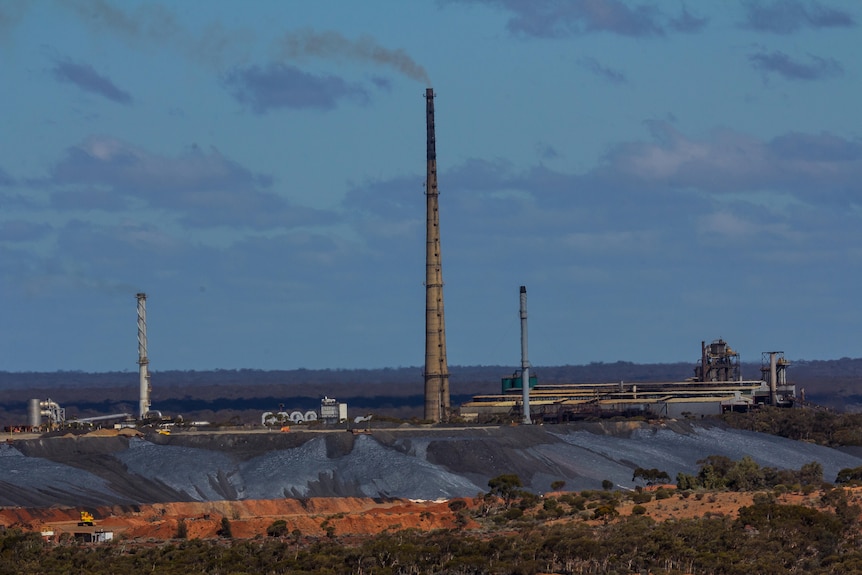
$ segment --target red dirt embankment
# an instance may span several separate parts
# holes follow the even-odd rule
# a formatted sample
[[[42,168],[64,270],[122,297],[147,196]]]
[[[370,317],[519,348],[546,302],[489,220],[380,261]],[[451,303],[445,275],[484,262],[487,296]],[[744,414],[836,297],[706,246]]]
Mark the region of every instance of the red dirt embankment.
[[[417,502],[401,499],[384,500],[365,498],[310,498],[296,499],[161,503],[137,506],[62,508],[0,508],[0,527],[16,527],[29,531],[53,531],[56,535],[85,531],[105,530],[127,539],[141,541],[161,541],[176,538],[180,521],[184,521],[187,538],[217,538],[224,517],[229,520],[232,537],[245,539],[267,536],[267,530],[277,519],[285,522],[285,533],[290,537],[296,530],[304,537],[318,538],[333,534],[341,538],[361,538],[404,529],[430,530],[459,528],[469,530],[482,528],[469,514],[456,514],[450,507],[451,501]],[[657,521],[678,520],[714,515],[737,516],[740,507],[752,505],[754,493],[722,492],[683,494],[672,491],[669,497],[643,503],[645,515]],[[777,497],[778,503],[823,508],[820,492],[808,494],[788,493]],[[95,527],[77,527],[81,512],[85,510],[95,515]],[[854,505],[862,504],[862,488],[847,488],[848,502]],[[616,507],[622,517],[630,515],[635,505],[630,499]],[[468,498],[461,500],[469,510],[482,502]],[[583,521],[572,516],[553,521]],[[586,523],[596,526],[604,520],[591,520]],[[562,494],[550,493],[545,497],[555,497]]]
[[[295,499],[168,503],[125,507],[85,508],[94,515],[97,529],[112,531],[127,538],[164,540],[176,537],[179,521],[184,521],[188,538],[215,538],[224,518],[229,519],[232,536],[238,538],[265,536],[267,528],[276,520],[285,520],[288,534],[297,529],[304,536],[325,536],[329,527],[338,536],[364,536],[410,528],[422,530],[447,529],[455,527],[456,515],[449,509],[448,502],[414,502],[407,500],[380,500],[357,498],[313,498],[302,500]],[[9,508],[0,509],[0,525],[34,531],[52,530],[57,534],[76,531],[81,509],[57,508],[43,509]]]

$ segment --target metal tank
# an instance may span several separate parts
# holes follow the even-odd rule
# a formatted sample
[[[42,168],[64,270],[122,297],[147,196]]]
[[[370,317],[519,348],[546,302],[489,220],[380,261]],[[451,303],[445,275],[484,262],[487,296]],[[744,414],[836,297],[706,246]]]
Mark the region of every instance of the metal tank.
[[[31,427],[36,428],[41,425],[41,416],[40,399],[30,399],[28,402],[28,421],[27,425]]]

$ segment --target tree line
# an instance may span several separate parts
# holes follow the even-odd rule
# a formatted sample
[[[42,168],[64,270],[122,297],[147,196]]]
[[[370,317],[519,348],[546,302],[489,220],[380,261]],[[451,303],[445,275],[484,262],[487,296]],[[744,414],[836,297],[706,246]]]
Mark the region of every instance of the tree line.
[[[222,518],[217,539],[189,539],[181,521],[174,540],[160,544],[123,540],[101,545],[83,545],[67,539],[60,545],[46,544],[38,534],[14,529],[0,531],[0,573],[38,573],[85,572],[89,575],[155,573],[170,574],[218,573],[231,574],[338,574],[345,573],[389,575],[526,573],[663,574],[698,573],[713,575],[774,574],[792,572],[816,574],[859,572],[862,568],[859,517],[862,512],[850,491],[823,482],[820,464],[808,464],[780,478],[787,483],[770,486],[773,471],[745,458],[738,461],[711,455],[700,462],[700,471],[674,490],[662,487],[652,491],[639,486],[633,491],[615,490],[609,481],[602,490],[557,493],[543,497],[525,490],[518,475],[506,474],[490,479],[487,492],[470,501],[452,500],[448,508],[456,519],[454,528],[427,532],[411,529],[385,532],[377,536],[358,539],[343,538],[326,518],[321,523],[325,536],[307,537],[280,518],[254,539],[234,540],[229,518]],[[652,499],[689,498],[728,489],[756,490],[752,504],[740,508],[736,519],[716,512],[688,519],[657,521],[637,509]],[[811,505],[779,504],[777,496],[795,489],[815,497]],[[667,474],[660,470],[638,468],[635,477],[642,482],[664,481]],[[841,471],[851,483],[862,476],[862,469]],[[630,514],[621,516],[617,509],[628,500],[636,503]],[[563,490],[564,481],[557,481],[553,488]]]

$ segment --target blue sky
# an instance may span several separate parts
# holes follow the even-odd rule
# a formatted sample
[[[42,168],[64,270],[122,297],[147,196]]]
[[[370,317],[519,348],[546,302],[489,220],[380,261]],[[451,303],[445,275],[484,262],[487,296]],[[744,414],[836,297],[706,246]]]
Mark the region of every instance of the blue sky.
[[[862,274],[862,141],[858,107],[862,99],[862,5],[855,1],[809,0],[694,1],[546,0],[337,1],[321,2],[187,0],[169,3],[101,0],[0,1],[0,371],[136,370],[136,291],[147,292],[150,369],[419,367],[424,361],[425,87],[435,88],[443,268],[449,364],[454,365],[520,364],[518,286],[528,288],[530,359],[534,366],[620,361],[696,361],[701,340],[724,338],[748,361],[759,361],[761,352],[783,350],[789,360],[858,357]]]

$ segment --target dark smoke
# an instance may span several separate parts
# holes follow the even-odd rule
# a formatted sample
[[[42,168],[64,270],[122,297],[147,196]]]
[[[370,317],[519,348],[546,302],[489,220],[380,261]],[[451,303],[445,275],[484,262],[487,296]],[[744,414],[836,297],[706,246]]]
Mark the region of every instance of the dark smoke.
[[[241,50],[254,39],[251,32],[243,30],[226,30],[219,24],[211,24],[198,34],[182,27],[176,15],[170,8],[154,2],[145,3],[133,8],[122,2],[115,5],[103,0],[55,0],[55,5],[70,10],[96,33],[113,34],[130,43],[154,43],[167,46],[203,63],[221,67],[232,51]]]
[[[225,29],[219,24],[210,25],[198,35],[181,27],[175,13],[169,8],[154,2],[144,3],[130,10],[125,3],[114,4],[106,0],[53,0],[56,6],[68,9],[98,33],[110,33],[118,35],[128,42],[156,42],[169,45],[195,59],[221,67],[233,51],[245,49],[256,38],[250,31]],[[369,36],[363,36],[355,40],[348,39],[336,32],[318,32],[308,29],[287,33],[275,47],[280,58],[294,60],[311,57],[365,61],[388,67],[410,78],[431,85],[426,70],[401,49],[393,50],[382,46]],[[11,10],[0,1],[0,33],[19,19],[18,10]]]
[[[282,40],[281,55],[285,58],[294,60],[309,57],[318,57],[330,59],[341,58],[371,62],[389,67],[410,78],[431,85],[426,70],[401,49],[393,50],[380,46],[372,37],[364,36],[352,41],[334,31],[316,32],[309,29],[286,34]]]
[[[0,40],[3,40],[6,36],[18,23],[23,17],[25,12],[29,5],[24,2],[19,2],[15,3],[11,2],[5,3],[0,2]]]
[[[174,37],[181,33],[173,13],[159,4],[146,5],[139,7],[134,15],[103,0],[64,0],[63,5],[71,9],[89,25],[96,29],[107,30],[120,34],[129,39],[166,39]]]

